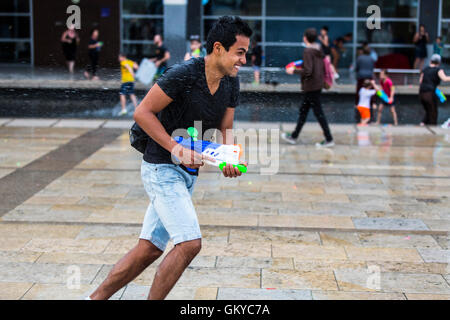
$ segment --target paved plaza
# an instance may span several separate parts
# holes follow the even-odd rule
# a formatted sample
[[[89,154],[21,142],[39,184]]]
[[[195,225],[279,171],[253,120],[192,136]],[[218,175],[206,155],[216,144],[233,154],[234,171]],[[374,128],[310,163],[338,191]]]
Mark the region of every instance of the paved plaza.
[[[400,299],[450,299],[450,131],[435,127],[400,126],[358,127],[351,125],[330,125],[337,145],[331,149],[317,149],[314,144],[323,138],[317,123],[307,123],[301,136],[301,144],[293,146],[280,143],[277,175],[260,175],[262,164],[249,166],[249,172],[236,179],[224,179],[214,167],[203,167],[193,197],[203,234],[202,250],[179,280],[167,299]],[[128,137],[130,122],[109,120],[0,119],[0,299],[81,299],[93,291],[104,279],[115,263],[136,244],[145,212],[149,201],[141,183],[140,172],[141,155],[130,147]],[[145,299],[161,257],[132,282],[114,295],[113,299]],[[236,128],[292,129],[293,123],[250,123],[238,122]],[[249,147],[246,156],[258,153],[255,148]]]

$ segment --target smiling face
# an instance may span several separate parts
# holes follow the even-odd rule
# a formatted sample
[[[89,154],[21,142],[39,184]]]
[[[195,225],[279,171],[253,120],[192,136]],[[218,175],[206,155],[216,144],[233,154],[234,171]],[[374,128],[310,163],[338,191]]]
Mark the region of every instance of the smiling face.
[[[236,77],[239,70],[241,66],[246,64],[246,54],[249,48],[250,40],[248,37],[237,35],[236,38],[236,42],[230,47],[227,52],[220,42],[214,43],[214,50],[218,57],[218,66],[221,72],[225,75],[229,76]]]

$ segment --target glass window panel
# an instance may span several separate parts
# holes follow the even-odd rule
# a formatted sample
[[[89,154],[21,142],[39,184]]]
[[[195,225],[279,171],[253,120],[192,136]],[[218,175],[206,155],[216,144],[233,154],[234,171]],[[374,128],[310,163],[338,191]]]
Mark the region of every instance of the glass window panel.
[[[30,11],[29,4],[29,0],[1,0],[0,3],[0,12],[7,13],[27,13]]]
[[[223,15],[230,15],[253,16],[258,16],[262,14],[262,0],[210,0],[204,6],[204,15],[214,15],[218,16]]]
[[[442,17],[445,18],[450,18],[450,1],[446,0],[443,0],[442,3]]]
[[[153,40],[154,35],[158,33],[161,34],[163,33],[163,19],[149,19],[133,18],[131,19],[127,18],[123,20],[123,39],[128,40]]]
[[[252,37],[256,35],[262,36],[262,32],[261,21],[257,20],[245,20],[244,18],[245,23],[246,21],[250,27],[253,31],[253,33]],[[204,22],[204,41],[206,41],[207,36],[215,21],[217,20],[211,19],[205,19]]]
[[[378,5],[381,10],[381,16],[385,18],[392,18],[396,17],[405,18],[416,18],[418,10],[418,0],[358,0],[358,17],[368,17],[367,9],[371,5]]]
[[[30,42],[0,42],[0,63],[31,63],[31,58]]]
[[[323,26],[328,26],[329,30],[329,35],[330,41],[353,31],[353,21],[348,22],[312,21],[266,21],[266,41],[271,42],[283,41],[286,42],[302,42],[303,36],[303,32],[308,28],[315,27],[318,33]]]
[[[266,8],[267,16],[313,16],[336,17],[353,17],[353,10],[354,0],[342,0],[338,1],[334,0],[267,0]]]
[[[405,69],[412,68],[414,60],[414,48],[398,48],[384,47],[380,48],[376,47],[378,48],[373,48],[376,52],[378,56],[378,60],[375,67],[385,68],[400,69]],[[400,55],[395,57],[391,56],[393,54]]]
[[[360,42],[368,41],[370,43],[382,43],[405,44],[413,44],[412,40],[416,31],[416,22],[381,22],[381,29],[375,29],[371,30],[367,28],[365,22],[358,22],[357,29],[357,40],[360,44]]]
[[[123,14],[163,14],[163,4],[162,0],[123,0]]]
[[[30,38],[30,17],[1,17],[0,22],[0,38]]]
[[[303,53],[304,47],[294,47],[272,46],[265,46],[265,55],[266,67],[282,67],[286,66],[289,62],[301,59]]]
[[[441,30],[442,42],[444,44],[449,44],[450,42],[450,22],[444,22],[443,21]]]
[[[155,46],[152,44],[124,44],[123,47],[124,52],[127,54],[127,58],[133,60],[139,64],[142,58],[144,57],[148,57],[153,55],[155,51]]]

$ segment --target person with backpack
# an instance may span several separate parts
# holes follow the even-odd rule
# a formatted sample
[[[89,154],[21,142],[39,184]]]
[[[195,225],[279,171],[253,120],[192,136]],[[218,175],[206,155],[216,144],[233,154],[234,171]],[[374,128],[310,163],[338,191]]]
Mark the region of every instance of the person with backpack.
[[[298,121],[295,130],[291,133],[282,132],[281,139],[291,144],[296,144],[299,136],[307,117],[309,111],[311,107],[323,131],[325,138],[322,142],[316,144],[317,147],[330,147],[334,146],[333,138],[326,118],[321,105],[320,97],[322,88],[332,86],[328,83],[325,84],[325,69],[330,70],[330,67],[323,66],[326,61],[320,47],[316,42],[317,38],[317,33],[315,28],[308,28],[304,33],[303,40],[306,45],[303,55],[303,64],[301,69],[289,68],[285,70],[289,74],[299,74],[301,77],[302,90],[304,93],[304,99],[300,108]]]

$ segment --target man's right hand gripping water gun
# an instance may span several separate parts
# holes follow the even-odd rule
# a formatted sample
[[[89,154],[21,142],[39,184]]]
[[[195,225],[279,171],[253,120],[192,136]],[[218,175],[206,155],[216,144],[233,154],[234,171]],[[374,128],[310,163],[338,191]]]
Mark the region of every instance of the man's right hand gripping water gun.
[[[187,129],[188,133],[191,138],[187,139],[180,136],[175,137],[174,140],[184,148],[192,150],[204,156],[204,161],[209,164],[214,166],[218,166],[222,171],[227,164],[231,164],[235,168],[236,168],[242,173],[247,172],[247,167],[239,161],[243,152],[241,145],[229,145],[214,143],[209,141],[197,140],[198,133],[197,128],[191,127]],[[197,169],[186,168],[188,171],[195,172]]]

